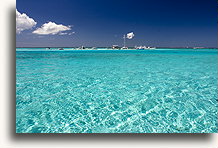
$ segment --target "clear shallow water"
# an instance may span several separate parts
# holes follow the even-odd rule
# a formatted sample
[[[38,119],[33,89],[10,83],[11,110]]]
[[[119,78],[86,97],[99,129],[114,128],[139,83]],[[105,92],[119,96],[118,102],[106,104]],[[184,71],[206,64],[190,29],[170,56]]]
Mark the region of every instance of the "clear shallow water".
[[[34,49],[21,50],[16,51],[16,132],[19,133],[205,133],[213,133],[217,132],[217,49],[172,49],[168,50],[164,49],[145,51],[48,51],[41,49],[34,51]]]

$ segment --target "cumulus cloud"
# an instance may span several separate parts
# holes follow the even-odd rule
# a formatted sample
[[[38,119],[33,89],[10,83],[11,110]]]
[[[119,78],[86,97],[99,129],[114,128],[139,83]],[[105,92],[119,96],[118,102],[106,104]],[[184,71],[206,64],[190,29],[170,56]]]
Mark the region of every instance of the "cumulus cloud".
[[[34,31],[33,32],[34,34],[45,35],[50,35],[48,34],[55,35],[55,34],[64,35],[68,33],[63,33],[63,31],[66,31],[71,30],[71,26],[65,26],[61,24],[57,24],[53,22],[49,22],[44,24],[39,28],[38,28]]]
[[[127,34],[127,38],[130,39],[132,39],[134,37],[134,33],[132,32],[131,32]]]
[[[21,14],[21,13],[16,10],[16,33],[19,34],[23,31],[26,30],[30,29],[36,25],[38,23],[36,22],[31,18],[24,13]]]

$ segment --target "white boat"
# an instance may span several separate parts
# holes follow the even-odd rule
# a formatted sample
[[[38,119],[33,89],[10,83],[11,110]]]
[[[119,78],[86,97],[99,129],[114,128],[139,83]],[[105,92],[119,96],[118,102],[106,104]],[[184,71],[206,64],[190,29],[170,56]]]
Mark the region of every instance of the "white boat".
[[[79,47],[79,49],[86,49],[84,48],[86,47],[83,46]]]
[[[135,47],[135,49],[140,50],[146,50],[157,49],[155,47],[151,47],[147,46],[149,47],[143,46],[137,46],[139,47]]]
[[[128,49],[128,47],[123,47],[120,49]]]

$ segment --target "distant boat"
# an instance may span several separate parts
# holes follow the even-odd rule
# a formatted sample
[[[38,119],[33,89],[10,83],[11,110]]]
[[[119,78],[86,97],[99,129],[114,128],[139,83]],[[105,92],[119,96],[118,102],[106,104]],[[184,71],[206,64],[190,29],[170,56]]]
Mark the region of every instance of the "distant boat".
[[[143,46],[139,46],[134,48],[137,50],[146,50],[157,49],[155,47],[151,47],[147,46],[149,47]]]
[[[123,47],[120,49],[128,49],[128,47]]]
[[[65,50],[63,48],[59,48],[59,50]]]
[[[86,49],[84,48],[86,47],[82,46],[78,49]]]
[[[113,45],[112,48],[113,49],[119,49],[121,48],[117,45]]]

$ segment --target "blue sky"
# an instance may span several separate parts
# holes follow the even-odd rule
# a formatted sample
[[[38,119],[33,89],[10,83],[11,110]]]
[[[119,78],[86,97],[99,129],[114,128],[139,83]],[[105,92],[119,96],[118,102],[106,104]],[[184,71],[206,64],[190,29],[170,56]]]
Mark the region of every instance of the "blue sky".
[[[123,42],[123,35],[133,31],[135,35],[133,39],[127,41],[127,46],[143,45],[147,46],[166,47],[179,47],[194,46],[217,47],[217,4],[216,0],[131,0],[39,0],[35,1],[25,0],[17,0],[17,5],[16,7],[19,14],[17,20],[17,27],[16,41],[17,47],[54,47],[95,46],[110,46],[115,44],[122,46]]]

